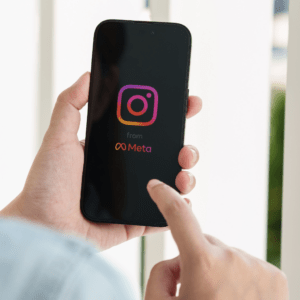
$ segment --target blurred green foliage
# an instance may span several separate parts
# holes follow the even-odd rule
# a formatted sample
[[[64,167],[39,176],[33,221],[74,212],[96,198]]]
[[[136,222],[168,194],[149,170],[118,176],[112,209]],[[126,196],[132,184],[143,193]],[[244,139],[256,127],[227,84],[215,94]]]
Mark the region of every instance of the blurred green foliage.
[[[283,90],[274,88],[272,91],[271,110],[270,146],[269,176],[269,188],[268,211],[268,221],[267,244],[267,261],[280,268],[281,240],[281,225],[282,203],[283,158],[284,142],[284,127],[285,105],[285,91]]]

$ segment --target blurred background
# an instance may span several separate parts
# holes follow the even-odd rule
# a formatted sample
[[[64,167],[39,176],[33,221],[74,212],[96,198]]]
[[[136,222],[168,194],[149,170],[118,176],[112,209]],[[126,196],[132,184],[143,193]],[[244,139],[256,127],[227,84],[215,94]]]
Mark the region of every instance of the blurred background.
[[[176,0],[63,0],[13,0],[0,3],[0,30],[1,38],[0,61],[1,108],[0,127],[2,142],[0,161],[0,210],[22,190],[28,172],[48,126],[52,110],[58,94],[73,83],[85,71],[90,70],[94,29],[104,19],[125,19],[179,22],[187,26],[192,34],[192,52],[189,94],[199,95],[204,101],[203,110],[199,116],[187,121],[185,143],[197,145],[201,156],[199,164],[192,170],[196,176],[197,186],[189,196],[193,203],[193,209],[204,231],[219,238],[229,245],[237,247],[280,267],[281,218],[284,121],[288,30],[288,0],[252,0],[251,2],[238,0],[188,0],[184,1]],[[131,278],[137,294],[143,290],[152,266],[160,260],[173,257],[179,253],[169,232],[133,240],[102,253]],[[81,111],[81,124],[78,135],[81,140],[85,137],[87,107]]]
[[[270,151],[269,174],[268,212],[268,227],[267,250],[267,260],[273,264],[280,268],[281,233],[282,201],[283,167],[284,130],[285,102],[287,71],[287,56],[288,34],[288,16],[289,0],[275,0],[274,7],[273,40],[271,70],[271,109],[270,132]]]

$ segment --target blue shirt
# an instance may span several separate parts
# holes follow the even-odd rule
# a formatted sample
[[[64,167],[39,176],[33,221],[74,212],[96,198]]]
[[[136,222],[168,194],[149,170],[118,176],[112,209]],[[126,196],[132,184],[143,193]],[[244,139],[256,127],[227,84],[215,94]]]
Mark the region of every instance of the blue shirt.
[[[127,279],[98,253],[97,249],[85,241],[71,236],[67,236],[43,227],[29,223],[11,219],[0,218],[0,299],[7,300],[90,300],[98,299],[113,300],[132,300],[137,299]]]

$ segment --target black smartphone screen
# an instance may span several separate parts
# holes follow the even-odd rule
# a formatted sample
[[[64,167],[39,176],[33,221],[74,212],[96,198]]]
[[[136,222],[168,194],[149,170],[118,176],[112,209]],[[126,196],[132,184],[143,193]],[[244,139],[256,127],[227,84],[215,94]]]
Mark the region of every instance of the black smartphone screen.
[[[91,79],[88,107],[88,115],[81,200],[81,209],[84,216],[91,221],[99,222],[156,226],[167,226],[166,222],[146,190],[149,179],[158,179],[175,188],[175,178],[181,169],[178,163],[178,155],[183,145],[185,118],[188,92],[188,80],[191,44],[191,36],[187,28],[182,25],[173,23],[108,20],[99,24],[95,31],[93,53]]]

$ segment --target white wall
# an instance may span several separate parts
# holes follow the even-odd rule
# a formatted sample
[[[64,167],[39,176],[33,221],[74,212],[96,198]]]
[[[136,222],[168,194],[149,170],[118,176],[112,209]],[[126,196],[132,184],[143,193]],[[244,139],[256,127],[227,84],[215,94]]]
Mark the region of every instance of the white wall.
[[[215,236],[228,244],[242,249],[260,258],[266,258],[266,239],[269,133],[269,118],[270,96],[269,69],[271,56],[273,0],[253,0],[250,5],[248,1],[232,0],[227,1],[219,0],[202,1],[194,0],[171,0],[170,5],[170,21],[184,23],[192,32],[192,52],[190,82],[190,94],[201,96],[204,103],[202,112],[198,117],[187,121],[186,136],[186,144],[195,144],[200,152],[200,162],[193,170],[197,180],[197,187],[189,196],[193,203],[193,208],[205,232]],[[172,257],[178,252],[169,233],[167,235],[165,257]]]
[[[299,0],[290,0],[289,20],[290,24],[289,29],[288,60],[287,89],[285,119],[285,133],[284,156],[283,198],[282,231],[282,261],[281,266],[288,278],[291,300],[296,300],[300,298],[299,272],[300,266],[300,236],[299,232],[300,224],[300,190],[299,186],[300,182],[300,120],[299,116],[300,112],[300,87],[299,83],[300,79],[300,56],[299,58],[300,46],[299,36],[300,24],[299,14],[300,8],[300,4]]]
[[[0,130],[1,141],[0,162],[0,210],[12,200],[21,192],[36,151],[35,147],[36,125],[36,111],[35,107],[37,102],[37,63],[38,29],[38,9],[36,0],[20,1],[22,0],[13,0],[9,1],[2,1],[0,5],[0,34],[1,38],[0,59],[0,87],[1,91]]]

